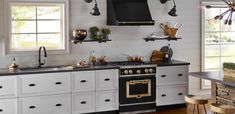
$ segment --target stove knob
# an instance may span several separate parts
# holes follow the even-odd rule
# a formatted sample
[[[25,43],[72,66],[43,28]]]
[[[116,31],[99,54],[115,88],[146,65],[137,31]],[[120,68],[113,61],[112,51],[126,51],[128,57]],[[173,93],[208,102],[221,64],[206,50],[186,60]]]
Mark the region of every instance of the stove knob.
[[[133,72],[133,70],[129,70],[129,74],[132,74]]]
[[[150,73],[153,73],[153,69],[151,67],[149,70]]]
[[[136,71],[138,75],[139,74],[141,73],[141,70],[138,70]]]
[[[148,69],[145,69],[145,73],[148,73]]]
[[[124,74],[127,75],[128,74],[128,70],[124,70]]]

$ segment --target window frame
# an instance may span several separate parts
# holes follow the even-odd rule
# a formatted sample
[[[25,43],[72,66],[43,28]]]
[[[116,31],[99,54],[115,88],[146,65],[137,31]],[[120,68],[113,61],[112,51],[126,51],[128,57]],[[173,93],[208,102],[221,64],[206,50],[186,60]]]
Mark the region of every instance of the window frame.
[[[64,6],[63,17],[64,21],[63,25],[64,29],[63,27],[64,47],[63,45],[64,49],[52,49],[48,48],[47,50],[48,54],[67,54],[70,52],[69,41],[69,0],[4,0],[4,55],[14,56],[27,55],[36,55],[38,54],[38,50],[26,50],[18,51],[11,50],[11,41],[12,39],[10,38],[12,34],[11,33],[12,26],[11,25],[12,20],[11,15],[11,4],[23,4],[21,3],[30,4],[34,4],[32,5],[39,4],[59,4]]]

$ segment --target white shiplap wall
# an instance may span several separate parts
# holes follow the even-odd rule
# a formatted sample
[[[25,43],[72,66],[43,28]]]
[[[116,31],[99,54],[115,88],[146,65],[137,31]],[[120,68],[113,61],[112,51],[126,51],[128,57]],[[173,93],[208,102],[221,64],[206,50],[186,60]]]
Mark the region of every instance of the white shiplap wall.
[[[71,43],[71,53],[63,55],[49,55],[47,61],[47,65],[62,64],[71,64],[81,60],[88,60],[90,50],[94,50],[97,56],[105,55],[111,61],[122,60],[126,60],[126,56],[120,55],[123,53],[133,55],[140,55],[144,56],[146,60],[149,60],[152,50],[159,49],[163,46],[167,45],[168,41],[145,42],[143,38],[153,32],[161,31],[158,24],[161,22],[165,22],[168,21],[172,23],[178,22],[183,24],[183,26],[180,30],[178,35],[184,39],[170,42],[174,52],[173,59],[179,59],[177,60],[187,61],[191,63],[190,67],[190,71],[200,71],[200,0],[176,0],[178,17],[170,17],[167,13],[173,6],[171,1],[166,4],[162,4],[157,0],[148,0],[153,19],[157,21],[155,26],[125,26],[127,27],[119,26],[112,26],[108,27],[113,31],[111,36],[112,42],[104,43],[84,43],[75,45]],[[94,7],[94,3],[87,4],[82,0],[70,0],[70,30],[78,28],[83,28],[87,29],[91,26],[95,25],[101,27],[106,27],[106,0],[98,0],[98,5],[102,14],[101,16],[95,17],[90,15],[89,12]],[[4,38],[2,33],[3,29],[3,13],[2,15],[3,7],[3,0],[0,0],[0,64],[0,68],[7,68],[11,61],[12,57],[4,56],[3,53],[3,40]],[[21,66],[36,66],[37,60],[37,55],[26,55],[24,56],[16,56],[17,63]],[[199,79],[194,78],[190,78],[190,93],[198,93],[200,90],[200,83]]]

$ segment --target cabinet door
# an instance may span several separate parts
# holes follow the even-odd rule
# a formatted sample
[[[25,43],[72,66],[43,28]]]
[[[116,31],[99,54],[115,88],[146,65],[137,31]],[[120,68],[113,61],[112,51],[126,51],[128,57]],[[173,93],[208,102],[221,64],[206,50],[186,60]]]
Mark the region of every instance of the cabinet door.
[[[163,86],[157,87],[156,96],[157,94],[156,102],[157,100],[157,106],[165,105],[178,104],[185,103],[184,98],[184,96],[188,94],[188,89],[187,85],[175,85],[171,86]]]
[[[81,93],[77,93],[72,95],[72,110],[73,114],[87,113],[94,112],[95,112],[95,92],[83,92]]]
[[[95,71],[81,71],[77,72],[73,72],[72,74],[73,86],[73,92],[89,91],[95,91]]]
[[[159,85],[163,85],[178,84],[184,84],[188,83],[188,66],[167,66],[165,67],[158,67],[157,70],[157,83],[155,84]]]
[[[97,112],[101,111],[105,111],[118,110],[119,103],[118,98],[118,91],[116,90],[112,90],[114,91],[102,91],[96,92],[96,110]]]
[[[15,97],[17,96],[17,76],[8,76],[4,77],[0,77],[0,98]]]
[[[117,69],[113,69],[111,70],[97,70],[96,73],[96,82],[97,80],[96,86],[96,90],[111,90],[118,89],[118,81],[119,83],[118,77],[119,79],[118,71]]]
[[[18,105],[17,99],[4,99],[0,100],[0,114],[18,114],[18,107],[17,103]]]
[[[19,76],[20,80],[20,95],[22,96],[39,95],[57,93],[69,93],[70,91],[70,73],[48,73],[44,74],[39,74],[21,75]]]
[[[69,94],[64,94],[60,95],[56,95],[46,96],[34,97],[30,97],[20,98],[20,114],[70,114],[71,112],[71,105],[70,107],[71,102],[71,98]]]

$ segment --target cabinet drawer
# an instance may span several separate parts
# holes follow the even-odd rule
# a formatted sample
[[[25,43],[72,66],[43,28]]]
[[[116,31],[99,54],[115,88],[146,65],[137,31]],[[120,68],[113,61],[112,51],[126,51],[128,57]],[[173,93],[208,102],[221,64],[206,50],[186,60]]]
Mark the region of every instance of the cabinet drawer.
[[[71,112],[71,108],[70,103],[71,105],[71,99],[69,94],[64,94],[62,95],[56,95],[46,96],[36,97],[20,98],[20,114],[70,114]]]
[[[164,67],[158,67],[157,70],[157,85],[163,85],[176,84],[180,84],[187,83],[188,81],[188,66],[168,66]]]
[[[116,90],[112,91],[101,91],[96,93],[96,111],[107,111],[114,110],[118,110],[118,103],[119,105],[118,96],[118,91]]]
[[[25,96],[29,95],[42,94],[59,93],[66,93],[70,92],[70,73],[49,73],[47,74],[39,74],[25,75],[21,75],[20,78],[20,95]]]
[[[0,100],[0,114],[18,114],[18,107],[17,103],[18,105],[17,99],[4,99]]]
[[[79,91],[77,92],[86,91],[95,91],[95,71],[82,71],[78,72],[74,72],[72,73],[73,87],[73,91]]]
[[[0,98],[12,97],[16,97],[17,95],[17,76],[8,76],[4,77],[1,77],[0,80]]]
[[[184,98],[185,94],[186,96],[188,92],[187,89],[188,91],[187,85],[176,85],[172,86],[165,86],[157,87],[156,96],[157,94],[156,102],[157,100],[157,106],[165,105],[176,104],[185,103]]]
[[[84,92],[82,93],[77,93],[72,95],[72,110],[73,114],[87,113],[94,112],[95,112],[95,92]]]
[[[118,89],[118,84],[119,80],[118,79],[119,75],[118,74],[118,70],[116,69],[112,69],[114,70],[100,70],[96,71],[96,81],[97,79],[96,86],[96,90],[109,90]]]

